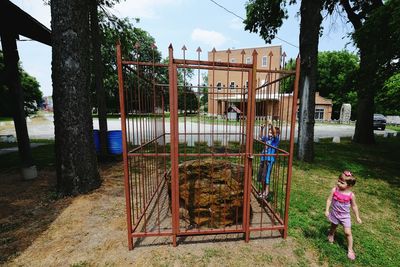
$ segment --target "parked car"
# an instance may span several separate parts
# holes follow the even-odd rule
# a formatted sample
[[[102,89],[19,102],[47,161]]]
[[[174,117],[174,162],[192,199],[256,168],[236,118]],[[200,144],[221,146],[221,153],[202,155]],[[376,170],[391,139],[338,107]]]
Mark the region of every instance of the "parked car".
[[[386,126],[386,118],[381,114],[374,114],[373,121],[373,127],[374,129],[378,129],[385,130]]]

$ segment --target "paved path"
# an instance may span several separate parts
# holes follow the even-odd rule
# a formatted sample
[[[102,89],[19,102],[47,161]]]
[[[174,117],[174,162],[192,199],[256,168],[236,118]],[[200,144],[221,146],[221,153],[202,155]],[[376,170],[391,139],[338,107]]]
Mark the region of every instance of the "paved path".
[[[46,114],[32,119],[27,122],[29,135],[31,139],[54,139],[54,126],[52,114]],[[316,140],[320,138],[347,137],[352,137],[354,134],[355,125],[329,124],[320,124],[316,123],[314,134]],[[227,132],[236,133],[240,133],[240,130],[238,126],[228,125],[229,126],[221,125],[215,125],[213,128],[210,124],[204,123],[206,124],[190,123],[186,123],[186,133],[195,133],[199,132],[203,133],[218,132],[222,133]],[[12,122],[0,125],[0,135],[4,135],[11,134],[15,136],[15,130]],[[119,119],[108,119],[108,130],[121,130],[121,123]],[[390,132],[395,132],[391,130],[387,130],[385,131],[374,131],[375,134],[380,135]],[[93,118],[93,125],[94,129],[98,129],[98,118]],[[180,132],[184,132],[185,125],[180,121],[179,130]],[[170,128],[169,121],[166,122],[165,128],[168,133]],[[291,129],[288,127],[286,137]],[[285,139],[285,134],[282,134],[282,139]],[[131,124],[137,124],[136,120]],[[297,135],[297,128],[295,134],[295,139]],[[139,127],[135,127],[134,128],[139,129]],[[138,133],[136,132],[131,135]]]

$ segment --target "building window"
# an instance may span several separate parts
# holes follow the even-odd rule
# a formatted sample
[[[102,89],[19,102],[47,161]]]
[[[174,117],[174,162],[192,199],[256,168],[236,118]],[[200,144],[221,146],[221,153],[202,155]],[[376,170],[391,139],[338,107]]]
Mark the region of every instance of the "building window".
[[[230,84],[230,89],[235,89],[235,83],[233,80]]]
[[[221,82],[218,82],[217,85],[217,90],[221,90],[222,89],[222,85]]]
[[[323,120],[324,118],[324,109],[322,108],[316,108],[315,111],[315,119],[318,120]]]
[[[262,59],[262,66],[265,67],[267,66],[267,56],[263,56]]]
[[[248,57],[246,59],[246,64],[251,64],[251,59],[252,58]]]

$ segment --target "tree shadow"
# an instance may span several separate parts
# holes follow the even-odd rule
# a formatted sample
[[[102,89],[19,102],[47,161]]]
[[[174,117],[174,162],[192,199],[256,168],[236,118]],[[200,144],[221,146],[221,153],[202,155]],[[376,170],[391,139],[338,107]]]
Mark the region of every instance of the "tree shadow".
[[[49,168],[38,171],[37,179],[26,181],[22,180],[18,171],[4,172],[0,173],[0,264],[16,256],[29,247],[34,241],[39,236],[48,229],[51,224],[63,211],[71,202],[73,198],[67,198],[57,199],[55,188],[56,182],[56,174],[53,168]]]

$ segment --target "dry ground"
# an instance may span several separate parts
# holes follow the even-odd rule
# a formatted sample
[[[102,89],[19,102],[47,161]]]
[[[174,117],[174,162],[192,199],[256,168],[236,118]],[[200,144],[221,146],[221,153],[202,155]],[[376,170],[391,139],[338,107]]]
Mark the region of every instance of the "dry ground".
[[[301,247],[296,241],[290,238],[286,240],[279,238],[261,238],[245,243],[242,238],[233,237],[225,240],[211,236],[182,240],[176,248],[172,247],[170,238],[155,238],[150,242],[138,243],[134,251],[128,251],[122,174],[122,163],[115,163],[101,166],[103,181],[102,187],[89,194],[76,197],[57,199],[54,191],[55,173],[52,169],[39,171],[39,178],[33,181],[21,181],[18,173],[0,174],[0,265],[11,266],[201,266],[315,266],[320,264],[314,252]]]

